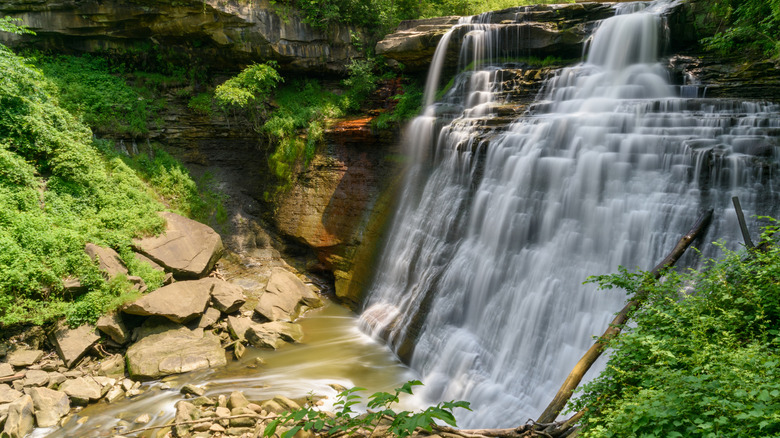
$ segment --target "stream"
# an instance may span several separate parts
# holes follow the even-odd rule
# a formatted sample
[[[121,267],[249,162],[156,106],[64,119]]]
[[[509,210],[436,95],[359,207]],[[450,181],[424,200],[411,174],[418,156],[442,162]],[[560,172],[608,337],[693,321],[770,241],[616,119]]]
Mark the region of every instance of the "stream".
[[[89,406],[78,412],[62,428],[44,428],[35,430],[31,437],[109,437],[124,431],[163,424],[175,417],[175,402],[186,398],[179,391],[186,383],[205,387],[205,396],[215,396],[241,390],[251,401],[270,399],[277,395],[283,395],[300,402],[310,395],[325,396],[323,408],[328,410],[336,400],[337,391],[328,385],[334,384],[349,388],[359,386],[367,389],[359,393],[365,397],[378,391],[391,391],[409,380],[417,378],[415,373],[401,363],[390,350],[359,330],[356,316],[342,306],[327,300],[323,308],[310,311],[297,322],[302,325],[305,334],[304,343],[284,347],[275,351],[249,348],[240,360],[230,360],[226,367],[171,376],[144,384],[145,393],[129,399],[122,399],[110,404],[104,401]],[[143,414],[149,414],[152,420],[147,424],[135,424],[134,420]],[[143,433],[143,437],[156,437],[156,430]],[[170,385],[170,389],[162,389],[164,385]],[[116,428],[126,423],[126,428]],[[259,364],[258,357],[265,363]]]

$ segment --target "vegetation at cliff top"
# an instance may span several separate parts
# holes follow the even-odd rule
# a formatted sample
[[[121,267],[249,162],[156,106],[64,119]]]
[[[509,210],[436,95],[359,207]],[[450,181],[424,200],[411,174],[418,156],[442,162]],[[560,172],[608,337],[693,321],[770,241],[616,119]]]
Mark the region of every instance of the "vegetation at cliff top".
[[[192,192],[193,182],[180,166],[171,165],[170,158],[162,154],[133,161],[115,151],[111,142],[94,140],[88,126],[82,121],[105,105],[70,107],[74,114],[62,107],[61,102],[77,102],[73,95],[63,96],[61,88],[28,59],[19,56],[0,44],[0,273],[0,327],[23,322],[39,324],[64,316],[72,324],[93,321],[104,312],[133,296],[127,281],[122,275],[108,282],[84,252],[85,243],[90,242],[117,249],[132,275],[141,276],[152,290],[162,283],[162,274],[136,261],[130,248],[131,238],[161,231],[164,223],[156,212],[165,208],[158,199],[170,199]],[[66,291],[63,281],[67,279],[78,279],[87,290],[84,294]],[[19,31],[11,20],[0,18],[0,30]],[[129,164],[146,170],[143,174],[153,183],[148,185]],[[100,83],[111,82],[91,71],[87,75]],[[124,90],[120,84],[115,84],[121,92],[114,93],[121,101]],[[94,92],[106,91],[97,85]]]
[[[706,46],[724,53],[732,53],[739,51],[757,53],[763,56],[775,58],[780,57],[780,0],[713,0],[709,6],[711,17],[707,17],[710,23],[718,23],[718,32],[713,36],[703,40]]]
[[[746,254],[725,251],[722,261],[712,261],[700,271],[683,274],[668,271],[662,283],[649,282],[645,273],[630,273],[624,270],[617,274],[594,277],[591,281],[597,282],[604,288],[620,287],[635,295],[640,288],[649,292],[648,301],[630,317],[635,325],[613,340],[610,346],[612,350],[606,369],[583,389],[572,410],[588,408],[582,421],[584,426],[583,437],[763,437],[780,435],[780,291],[780,247],[774,242],[763,251],[757,250]],[[765,242],[774,240],[772,235],[778,228],[774,221],[762,237]]]

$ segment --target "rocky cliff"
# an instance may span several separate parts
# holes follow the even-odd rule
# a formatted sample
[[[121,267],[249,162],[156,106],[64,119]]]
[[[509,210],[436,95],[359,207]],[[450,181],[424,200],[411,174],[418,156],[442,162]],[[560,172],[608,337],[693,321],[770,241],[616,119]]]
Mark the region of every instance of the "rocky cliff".
[[[90,52],[128,52],[151,51],[161,47],[185,53],[205,63],[223,68],[234,67],[252,62],[276,60],[282,69],[289,71],[328,72],[343,72],[350,59],[362,56],[352,43],[353,37],[359,41],[362,37],[360,30],[346,26],[332,26],[326,30],[318,30],[304,23],[298,12],[287,7],[275,6],[267,0],[248,1],[238,0],[181,0],[177,1],[143,0],[129,2],[118,0],[12,0],[0,2],[0,15],[21,18],[26,25],[36,32],[37,36],[22,36],[0,33],[0,42],[16,47],[33,47],[67,53]]]

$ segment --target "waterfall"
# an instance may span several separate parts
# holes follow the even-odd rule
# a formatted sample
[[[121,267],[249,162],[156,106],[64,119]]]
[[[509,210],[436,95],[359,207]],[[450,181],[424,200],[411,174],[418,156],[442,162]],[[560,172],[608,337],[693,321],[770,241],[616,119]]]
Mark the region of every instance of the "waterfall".
[[[722,238],[735,250],[741,237],[730,197],[739,196],[746,215],[778,215],[773,175],[780,124],[777,106],[750,102],[682,98],[658,60],[663,29],[660,13],[669,1],[623,5],[616,16],[603,21],[592,37],[585,60],[548,78],[530,112],[514,121],[508,129],[488,135],[475,135],[489,118],[504,68],[490,59],[491,47],[460,51],[481,57],[459,63],[467,68],[455,77],[449,90],[436,102],[443,60],[454,31],[444,36],[431,66],[424,114],[411,123],[405,143],[413,160],[361,319],[365,329],[383,338],[422,375],[426,400],[469,400],[474,411],[462,416],[458,424],[467,427],[510,427],[537,417],[556,392],[570,370],[626,301],[621,291],[598,291],[582,282],[590,275],[615,272],[618,267],[649,269],[662,258],[705,209],[715,208],[715,219],[701,244],[704,257],[716,256],[718,251],[706,243]],[[456,26],[471,44],[498,44],[500,32],[476,19],[466,19]],[[684,263],[696,264],[696,257],[688,254]]]

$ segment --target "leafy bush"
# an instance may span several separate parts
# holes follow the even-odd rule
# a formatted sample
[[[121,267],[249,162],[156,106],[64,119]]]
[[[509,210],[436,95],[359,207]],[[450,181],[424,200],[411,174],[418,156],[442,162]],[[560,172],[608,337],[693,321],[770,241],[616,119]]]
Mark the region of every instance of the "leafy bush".
[[[357,393],[364,388],[348,389],[340,393],[334,406],[339,409],[333,417],[313,407],[307,407],[286,413],[269,423],[264,432],[264,437],[272,437],[280,426],[290,426],[282,433],[281,438],[290,438],[300,431],[325,431],[332,435],[340,433],[350,434],[360,429],[370,431],[370,437],[382,423],[389,426],[387,434],[402,438],[410,436],[418,427],[431,433],[436,420],[440,420],[452,426],[456,426],[456,420],[452,412],[456,407],[470,410],[469,403],[461,401],[444,402],[416,413],[406,411],[396,412],[391,407],[398,402],[401,394],[412,394],[412,387],[422,385],[420,381],[408,381],[400,388],[395,389],[394,393],[378,392],[370,396],[367,403],[369,412],[361,415],[351,408],[361,402],[361,398]]]
[[[27,60],[0,45],[0,273],[0,326],[18,323],[42,323],[70,312],[94,317],[94,313],[69,310],[86,305],[78,303],[92,298],[81,297],[74,302],[65,293],[63,279],[76,278],[94,294],[112,294],[113,285],[108,284],[84,251],[86,241],[128,251],[132,237],[162,231],[163,221],[156,213],[162,207],[135,173],[120,158],[104,158],[94,146],[90,130],[59,104],[59,88]],[[146,273],[131,270],[131,274],[142,274],[153,288],[156,281]]]
[[[254,64],[246,68],[236,76],[229,79],[215,89],[215,99],[217,103],[225,108],[246,108],[252,105],[265,104],[270,95],[271,91],[283,80],[276,70],[273,62],[261,64]]]
[[[423,93],[423,88],[417,83],[411,82],[403,85],[403,93],[391,97],[398,102],[392,111],[381,113],[374,121],[375,126],[380,129],[387,129],[394,125],[398,125],[414,117],[419,114],[422,105]]]
[[[716,0],[709,4],[709,11],[713,18],[710,22],[722,22],[728,25],[712,37],[704,38],[702,42],[709,48],[725,53],[731,53],[738,51],[756,52],[768,57],[778,57],[780,53],[780,0]]]
[[[664,283],[653,285],[643,281],[644,276],[623,271],[619,274],[594,277],[604,287],[625,287],[636,292],[640,287],[649,292],[648,301],[631,316],[635,324],[611,342],[612,353],[606,368],[601,375],[585,386],[573,410],[587,409],[583,421],[583,437],[707,437],[779,436],[780,432],[780,284],[780,248],[773,244],[765,251],[756,251],[747,255],[726,251],[724,260],[711,262],[700,272],[690,272],[683,275],[668,271]]]

